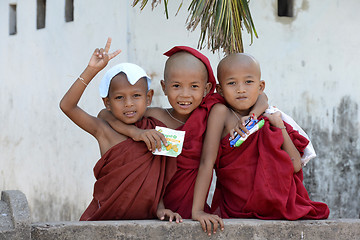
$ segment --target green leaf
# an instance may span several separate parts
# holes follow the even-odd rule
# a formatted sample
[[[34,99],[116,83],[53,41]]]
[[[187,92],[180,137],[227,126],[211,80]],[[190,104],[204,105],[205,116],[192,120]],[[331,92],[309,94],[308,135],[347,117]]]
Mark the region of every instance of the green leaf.
[[[189,15],[186,21],[187,23],[187,29],[192,31],[195,30],[200,22],[201,31],[198,43],[198,48],[202,49],[207,42],[207,47],[211,49],[213,52],[218,51],[221,49],[227,54],[235,52],[243,52],[242,32],[245,28],[250,35],[252,44],[254,36],[258,37],[248,4],[249,0],[192,0],[188,8]],[[133,7],[141,1],[141,10],[145,7],[149,0],[133,0]],[[164,0],[165,12],[167,19],[168,17],[168,0]],[[161,3],[161,0],[152,0],[152,5],[153,9],[158,3]],[[182,0],[176,14],[178,13],[183,4]]]

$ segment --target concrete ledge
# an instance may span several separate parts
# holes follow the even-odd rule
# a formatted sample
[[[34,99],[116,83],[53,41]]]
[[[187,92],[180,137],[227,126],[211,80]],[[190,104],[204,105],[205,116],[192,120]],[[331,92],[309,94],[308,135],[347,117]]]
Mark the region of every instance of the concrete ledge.
[[[74,239],[78,240],[125,239],[222,239],[254,240],[265,239],[285,239],[289,240],[310,239],[336,239],[349,240],[360,239],[360,219],[336,219],[313,221],[314,220],[291,221],[268,221],[253,219],[231,219],[225,220],[225,231],[217,233],[209,237],[203,232],[198,222],[187,220],[179,224],[156,220],[119,221],[65,222],[55,222],[35,223],[31,224],[29,207],[25,195],[19,191],[3,191],[1,195],[0,208],[0,240],[5,239],[19,239],[24,240],[28,239],[39,240],[61,240]]]
[[[202,231],[198,222],[187,220],[179,224],[159,221],[157,220],[120,221],[77,222],[32,223],[31,239],[35,240],[56,240],[75,239],[79,240],[120,239],[223,239],[255,240],[262,239],[286,239],[290,240],[309,239],[337,239],[348,240],[360,239],[360,219],[346,219],[324,220],[315,221],[313,220],[291,221],[268,221],[253,219],[230,219],[225,221],[225,230],[209,237]]]
[[[2,191],[1,195],[1,199],[0,203],[1,209],[0,216],[1,214],[0,223],[0,239],[30,239],[31,235],[31,223],[30,212],[27,201],[26,197],[22,192],[15,190],[10,190],[6,191]]]

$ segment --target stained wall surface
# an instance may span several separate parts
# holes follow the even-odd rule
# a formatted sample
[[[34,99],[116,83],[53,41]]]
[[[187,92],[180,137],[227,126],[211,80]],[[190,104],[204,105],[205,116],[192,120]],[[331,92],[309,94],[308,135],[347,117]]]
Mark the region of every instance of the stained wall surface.
[[[176,45],[198,46],[199,28],[192,32],[186,31],[187,8],[191,0],[186,0],[176,16],[179,5],[176,1],[169,1],[169,20],[165,16],[162,4],[152,11],[150,4],[142,11],[137,7],[131,7],[130,1],[104,0],[74,0],[74,21],[65,22],[65,1],[46,1],[45,27],[37,30],[37,1],[15,0],[0,0],[0,190],[17,189],[25,193],[30,205],[33,221],[77,220],[91,200],[94,180],[92,168],[100,156],[96,140],[72,123],[59,109],[59,102],[66,91],[86,66],[93,50],[104,46],[108,35],[113,38],[112,49],[122,48],[122,53],[110,63],[107,69],[116,63],[128,61],[141,65],[153,79],[152,87],[156,94],[152,106],[168,107],[167,99],[162,93],[159,83],[163,75],[163,68],[166,58],[163,53]],[[293,117],[307,131],[319,155],[304,167],[304,181],[312,200],[323,201],[329,204],[332,218],[359,218],[360,209],[359,198],[360,157],[359,134],[360,68],[358,67],[360,51],[358,47],[360,36],[358,29],[360,2],[356,0],[330,0],[325,3],[306,0],[294,1],[294,17],[277,17],[277,0],[257,0],[249,3],[259,37],[250,46],[250,37],[244,31],[245,52],[252,54],[260,61],[270,104],[278,107]],[[103,73],[100,73],[87,88],[79,106],[95,116],[104,105],[98,94],[98,85]],[[224,54],[204,49],[200,51],[209,57],[215,72],[217,64]],[[16,4],[16,24],[12,17],[14,8]]]

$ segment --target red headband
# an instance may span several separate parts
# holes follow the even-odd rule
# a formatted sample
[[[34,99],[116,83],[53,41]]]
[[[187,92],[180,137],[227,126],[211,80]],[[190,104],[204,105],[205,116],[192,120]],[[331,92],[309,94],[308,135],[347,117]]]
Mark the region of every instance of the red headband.
[[[206,66],[208,74],[208,83],[209,81],[212,85],[211,89],[209,93],[213,93],[215,89],[216,83],[216,82],[210,63],[207,57],[198,51],[190,47],[184,46],[176,46],[164,53],[164,55],[169,57],[178,52],[182,51],[186,51],[194,56],[204,63],[205,67]]]

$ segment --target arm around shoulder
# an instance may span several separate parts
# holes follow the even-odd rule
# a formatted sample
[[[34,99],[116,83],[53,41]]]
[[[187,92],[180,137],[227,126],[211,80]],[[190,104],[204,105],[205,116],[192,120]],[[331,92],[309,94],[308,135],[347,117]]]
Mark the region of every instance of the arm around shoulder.
[[[267,95],[264,92],[259,95],[257,100],[255,104],[252,108],[251,110],[251,114],[250,115],[253,113],[256,117],[258,117],[263,114],[268,107],[269,107]]]
[[[280,128],[284,139],[284,141],[282,145],[282,149],[287,152],[290,157],[293,164],[295,174],[296,173],[300,171],[302,167],[301,160],[301,156],[299,152],[292,141],[287,131],[283,121],[281,118],[281,114],[280,112],[276,112],[272,114],[265,113],[264,116],[266,116],[269,120],[270,124],[275,127]]]
[[[98,117],[102,119],[108,123],[114,130],[123,135],[130,137],[134,140],[136,139],[136,130],[140,130],[134,125],[130,125],[123,122],[116,118],[111,112],[106,109],[102,109],[98,114]]]

